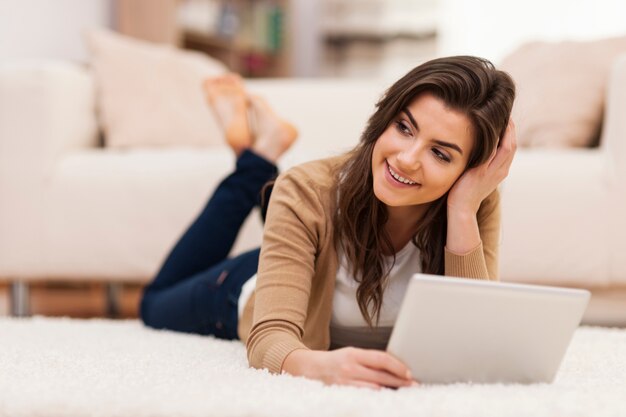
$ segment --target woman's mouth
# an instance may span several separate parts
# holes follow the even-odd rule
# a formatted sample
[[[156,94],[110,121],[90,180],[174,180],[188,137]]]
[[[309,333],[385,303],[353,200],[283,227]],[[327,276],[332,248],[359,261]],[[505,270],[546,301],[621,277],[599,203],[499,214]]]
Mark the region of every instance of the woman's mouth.
[[[409,187],[418,186],[421,185],[409,179],[405,178],[401,175],[395,171],[393,169],[387,161],[385,161],[386,168],[386,175],[385,175],[390,182],[397,186]]]

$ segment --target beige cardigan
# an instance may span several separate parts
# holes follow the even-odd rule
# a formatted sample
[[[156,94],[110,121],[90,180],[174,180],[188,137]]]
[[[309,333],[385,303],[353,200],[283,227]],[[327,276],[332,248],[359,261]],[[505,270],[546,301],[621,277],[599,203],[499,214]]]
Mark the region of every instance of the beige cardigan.
[[[333,241],[332,215],[335,209],[336,185],[332,170],[344,161],[344,157],[336,157],[300,165],[279,176],[274,186],[266,218],[255,291],[246,304],[238,328],[239,338],[246,343],[249,365],[256,368],[265,368],[274,373],[280,373],[284,359],[295,349],[329,350],[330,342],[330,323],[334,290],[338,261]],[[497,189],[481,203],[477,216],[482,244],[470,252],[461,256],[445,250],[445,275],[497,280],[497,256],[500,220],[499,194]]]

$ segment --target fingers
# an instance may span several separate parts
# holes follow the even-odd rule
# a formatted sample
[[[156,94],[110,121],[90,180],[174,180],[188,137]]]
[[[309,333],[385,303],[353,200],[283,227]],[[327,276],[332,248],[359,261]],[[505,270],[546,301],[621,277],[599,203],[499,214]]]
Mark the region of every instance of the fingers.
[[[385,371],[381,371],[365,367],[359,367],[353,377],[361,382],[372,383],[383,386],[390,387],[402,387],[411,386],[413,382],[411,379],[401,378],[398,377]]]
[[[491,165],[491,164],[495,158],[497,154],[499,148],[497,145],[492,151],[487,161],[487,166]]]
[[[397,388],[419,385],[411,377],[408,367],[401,361],[389,353],[383,351],[348,347],[321,354],[330,360],[319,362],[330,366],[321,371],[322,380],[329,384],[347,385],[377,389],[384,387]]]
[[[509,153],[514,153],[517,147],[516,131],[514,121],[510,119],[502,139],[502,143],[500,147],[505,149]]]
[[[500,143],[500,146],[496,147],[492,153],[489,160],[488,165],[497,168],[504,168],[508,171],[509,166],[510,166],[517,148],[517,143],[515,125],[512,119],[509,119],[509,122],[506,128]]]
[[[363,381],[352,381],[349,385],[362,388],[368,388],[376,390],[380,390],[382,387],[376,383],[372,383]]]
[[[409,369],[404,363],[387,352],[375,350],[357,349],[356,352],[360,364],[372,369],[377,370],[385,371],[395,377],[404,380],[411,380],[412,377]]]
[[[517,143],[515,126],[513,121],[514,120],[510,119],[504,134],[503,141],[501,147],[505,153],[505,157],[503,161],[502,165],[506,167],[508,173],[508,167],[510,166],[517,148]]]

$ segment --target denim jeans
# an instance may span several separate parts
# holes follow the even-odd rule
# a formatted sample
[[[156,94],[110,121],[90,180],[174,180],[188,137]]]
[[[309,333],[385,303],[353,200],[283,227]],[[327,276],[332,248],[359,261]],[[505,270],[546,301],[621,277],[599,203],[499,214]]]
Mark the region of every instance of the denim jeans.
[[[271,191],[269,186],[261,200],[261,193],[265,184],[277,176],[277,169],[275,165],[246,149],[237,159],[235,171],[221,182],[199,215],[173,248],[155,278],[144,290],[140,308],[141,319],[149,327],[214,336],[225,339],[237,339],[238,301],[243,284],[256,273],[258,266],[259,248],[230,259],[227,258],[241,226],[254,207],[263,201],[261,212],[264,219]]]

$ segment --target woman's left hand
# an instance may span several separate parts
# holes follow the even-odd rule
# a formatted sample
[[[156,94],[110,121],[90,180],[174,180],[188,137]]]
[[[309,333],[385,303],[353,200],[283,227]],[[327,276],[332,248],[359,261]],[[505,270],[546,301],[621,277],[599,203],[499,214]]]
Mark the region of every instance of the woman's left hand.
[[[495,148],[487,162],[466,171],[455,183],[449,192],[447,202],[448,210],[477,213],[482,201],[495,190],[498,185],[507,177],[517,146],[515,126],[511,118],[510,119],[499,146]]]

